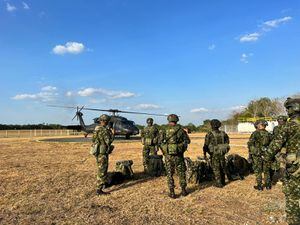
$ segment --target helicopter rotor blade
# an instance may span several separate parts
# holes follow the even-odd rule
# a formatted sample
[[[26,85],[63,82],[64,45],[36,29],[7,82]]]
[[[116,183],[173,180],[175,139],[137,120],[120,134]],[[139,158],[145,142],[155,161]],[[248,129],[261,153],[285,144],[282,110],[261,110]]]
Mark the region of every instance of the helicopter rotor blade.
[[[103,109],[91,108],[87,108],[83,106],[82,106],[80,110],[79,111],[83,110],[96,111],[106,112],[115,113],[124,113],[131,114],[148,115],[157,116],[161,116],[165,117],[169,115],[165,114],[161,114],[149,113],[140,112],[130,111],[124,111],[116,109]],[[78,110],[78,105],[77,107],[71,106],[65,106],[51,105],[47,105],[51,107],[63,108],[76,109]]]
[[[147,115],[160,116],[164,116],[164,117],[168,115],[165,114],[161,114],[149,113],[139,112],[129,111],[125,111],[114,109],[105,110],[101,109],[89,108],[84,108],[84,110],[97,111],[102,111],[114,113],[121,113],[134,114]]]

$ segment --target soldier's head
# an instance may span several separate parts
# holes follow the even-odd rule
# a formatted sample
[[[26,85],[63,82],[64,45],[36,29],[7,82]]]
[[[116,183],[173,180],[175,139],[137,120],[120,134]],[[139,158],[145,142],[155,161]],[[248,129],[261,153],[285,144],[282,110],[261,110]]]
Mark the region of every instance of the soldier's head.
[[[279,125],[284,125],[287,121],[288,117],[286,116],[280,115],[279,117],[278,115],[277,121]]]
[[[222,126],[221,122],[217,119],[212,119],[210,122],[210,123],[212,130],[217,130]]]
[[[153,124],[153,118],[147,118],[146,123],[150,126],[154,125]]]
[[[268,122],[266,120],[260,119],[262,120],[258,120],[256,121],[257,127],[257,129],[262,130],[263,130],[268,126]]]
[[[300,98],[287,98],[287,99],[284,104],[285,107],[289,117],[294,117],[296,115],[300,115]]]
[[[178,120],[179,122],[179,117],[175,114],[171,114],[169,115],[168,115],[167,119],[169,123],[169,124],[173,125],[177,124]]]
[[[99,118],[99,122],[100,124],[105,126],[108,125],[109,119],[110,121],[110,116],[109,116],[105,114],[101,115]]]

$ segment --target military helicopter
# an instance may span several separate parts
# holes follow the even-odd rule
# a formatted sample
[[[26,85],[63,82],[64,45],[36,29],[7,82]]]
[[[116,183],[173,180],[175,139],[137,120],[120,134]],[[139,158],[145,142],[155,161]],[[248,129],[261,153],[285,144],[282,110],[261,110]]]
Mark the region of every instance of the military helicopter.
[[[139,134],[139,130],[135,124],[134,121],[129,120],[126,118],[118,115],[119,113],[136,114],[142,115],[163,116],[168,116],[165,114],[155,114],[139,112],[125,111],[120,110],[116,109],[107,109],[87,108],[83,106],[81,107],[65,106],[49,105],[47,106],[54,107],[76,109],[76,113],[72,120],[74,120],[76,117],[79,122],[80,126],[76,127],[80,130],[85,132],[84,136],[86,137],[94,131],[96,126],[99,125],[99,117],[93,119],[94,123],[89,125],[85,125],[85,123],[83,119],[83,115],[82,110],[98,111],[111,113],[111,117],[108,126],[112,129],[114,130],[114,134],[117,135],[124,135],[126,139],[130,139],[130,136]],[[73,127],[75,126],[70,126]]]

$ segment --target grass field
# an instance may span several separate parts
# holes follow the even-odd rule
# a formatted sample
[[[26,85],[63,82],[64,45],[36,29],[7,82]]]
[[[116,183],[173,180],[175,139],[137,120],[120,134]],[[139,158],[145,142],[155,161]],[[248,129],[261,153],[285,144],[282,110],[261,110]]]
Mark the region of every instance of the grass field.
[[[95,159],[89,155],[89,143],[56,143],[40,142],[33,138],[29,139],[3,138],[0,143],[0,224],[153,224],[271,224],[284,224],[284,196],[281,191],[281,186],[277,185],[270,191],[258,192],[253,189],[255,179],[253,175],[248,176],[245,180],[231,182],[222,189],[217,189],[209,182],[198,185],[188,184],[189,196],[172,200],[167,195],[166,177],[150,178],[143,175],[142,159],[141,150],[142,146],[138,141],[116,142],[114,151],[111,155],[109,170],[113,171],[116,161],[130,159],[134,161],[133,169],[136,175],[136,179],[121,185],[113,186],[108,189],[110,196],[96,197],[95,192],[96,170]],[[186,155],[194,159],[202,154],[203,134],[191,134],[192,142]],[[231,134],[232,152],[247,156],[246,144],[248,135],[235,135]],[[180,189],[175,189],[178,194]]]

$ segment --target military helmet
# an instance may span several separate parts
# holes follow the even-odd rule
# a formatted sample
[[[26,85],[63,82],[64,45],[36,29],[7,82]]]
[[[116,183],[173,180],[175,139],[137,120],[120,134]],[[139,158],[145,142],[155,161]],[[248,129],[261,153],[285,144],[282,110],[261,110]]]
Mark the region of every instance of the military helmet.
[[[283,115],[281,115],[277,117],[277,121],[287,121],[288,117]]]
[[[153,123],[153,118],[147,118],[146,122],[149,123]]]
[[[167,119],[169,122],[173,122],[177,123],[179,121],[179,117],[175,114],[171,114],[169,115],[168,115]]]
[[[292,98],[288,97],[284,104],[284,106],[287,108],[291,108],[294,110],[292,111],[299,112],[300,112],[300,98]]]
[[[222,124],[218,119],[212,119],[210,122],[211,127],[216,128],[220,128]]]
[[[268,122],[267,121],[263,119],[260,119],[255,122],[256,126],[258,126],[260,124],[266,127],[267,125],[268,127]]]
[[[109,116],[105,114],[104,114],[99,117],[99,121],[109,121],[110,120],[110,116]]]

